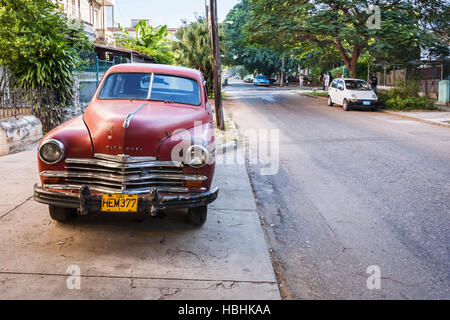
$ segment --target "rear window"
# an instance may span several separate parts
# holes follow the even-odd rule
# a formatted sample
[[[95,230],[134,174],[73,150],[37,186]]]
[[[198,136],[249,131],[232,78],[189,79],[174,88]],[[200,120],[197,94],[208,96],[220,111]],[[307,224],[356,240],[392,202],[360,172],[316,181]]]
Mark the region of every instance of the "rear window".
[[[104,83],[99,95],[99,99],[119,99],[130,100],[128,99],[144,100],[165,101],[193,105],[200,105],[201,101],[200,96],[200,90],[196,81],[192,79],[170,75],[154,74],[152,83],[152,74],[144,73],[115,73],[108,76]]]

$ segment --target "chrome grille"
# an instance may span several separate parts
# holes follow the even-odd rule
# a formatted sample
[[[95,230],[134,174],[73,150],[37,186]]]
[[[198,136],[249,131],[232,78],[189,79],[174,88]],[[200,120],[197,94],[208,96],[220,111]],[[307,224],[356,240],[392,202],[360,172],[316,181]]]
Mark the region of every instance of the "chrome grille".
[[[183,174],[183,165],[181,162],[167,161],[158,161],[153,157],[132,157],[125,155],[119,155],[115,156],[100,154],[95,154],[93,158],[69,158],[65,159],[67,171],[45,171],[41,173],[41,176],[49,178],[65,178],[68,184],[55,186],[47,185],[48,188],[63,189],[70,189],[79,188],[84,185],[88,186],[90,190],[108,193],[145,193],[149,192],[151,188],[156,188],[160,191],[165,192],[189,192],[190,190],[184,186],[184,181],[204,181],[207,177],[199,175]]]

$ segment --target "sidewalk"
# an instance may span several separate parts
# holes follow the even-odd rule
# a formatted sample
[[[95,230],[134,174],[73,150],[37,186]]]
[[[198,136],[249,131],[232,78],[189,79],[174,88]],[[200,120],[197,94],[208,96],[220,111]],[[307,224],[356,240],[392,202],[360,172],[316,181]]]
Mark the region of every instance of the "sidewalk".
[[[35,202],[31,197],[33,184],[38,180],[35,147],[27,151],[0,158],[0,242],[4,244],[0,248],[0,299],[280,299],[280,294],[252,193],[246,170],[244,165],[221,164],[220,154],[213,184],[220,186],[219,198],[209,206],[209,217],[203,228],[196,228],[184,222],[185,211],[171,211],[165,219],[149,218],[142,222],[136,221],[132,216],[110,215],[79,217],[66,224],[58,223],[50,219],[46,206]],[[73,264],[81,269],[81,290],[71,290],[67,288],[68,268]]]
[[[419,112],[421,111],[413,112],[398,112],[386,110],[382,110],[382,112],[405,118],[405,119],[418,121],[429,124],[442,126],[450,128],[450,112],[437,111],[425,112]]]
[[[403,111],[394,111],[379,109],[379,111],[385,113],[400,117],[405,119],[412,120],[434,125],[437,125],[445,127],[450,127],[450,111],[426,111],[428,112],[416,111],[407,112]],[[319,98],[326,102],[327,98],[326,97],[309,95],[311,94],[301,92],[301,90],[292,90],[304,96],[315,98]]]

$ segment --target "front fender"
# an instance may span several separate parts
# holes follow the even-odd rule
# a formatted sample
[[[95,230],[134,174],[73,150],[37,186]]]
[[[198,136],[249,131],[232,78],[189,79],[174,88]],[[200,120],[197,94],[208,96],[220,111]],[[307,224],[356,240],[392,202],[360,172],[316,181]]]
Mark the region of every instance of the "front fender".
[[[40,145],[48,139],[56,139],[63,143],[65,148],[65,156],[63,160],[56,164],[52,165],[47,164],[42,161],[37,153],[39,173],[46,170],[65,170],[65,164],[64,159],[70,157],[85,158],[89,158],[93,157],[93,151],[91,138],[88,130],[81,116],[80,116],[66,122],[47,133],[41,141]]]
[[[158,160],[165,161],[181,161],[185,151],[188,147],[195,144],[204,146],[210,152],[210,160],[207,165],[200,168],[195,168],[185,165],[183,171],[186,174],[193,174],[204,175],[208,178],[204,185],[209,190],[212,182],[215,168],[215,153],[216,149],[215,136],[215,130],[212,121],[210,122],[199,124],[188,130],[176,130],[167,138],[161,143],[158,152]]]

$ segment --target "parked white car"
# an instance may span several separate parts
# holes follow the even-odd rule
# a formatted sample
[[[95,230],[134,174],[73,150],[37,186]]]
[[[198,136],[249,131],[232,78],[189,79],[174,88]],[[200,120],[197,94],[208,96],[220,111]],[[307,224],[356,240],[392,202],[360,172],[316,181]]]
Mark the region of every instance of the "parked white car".
[[[358,79],[346,78],[338,78],[333,80],[328,90],[328,106],[333,106],[333,104],[342,105],[344,110],[347,111],[351,109],[369,109],[375,111],[377,110],[378,98],[374,91],[369,86],[366,81]]]

